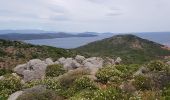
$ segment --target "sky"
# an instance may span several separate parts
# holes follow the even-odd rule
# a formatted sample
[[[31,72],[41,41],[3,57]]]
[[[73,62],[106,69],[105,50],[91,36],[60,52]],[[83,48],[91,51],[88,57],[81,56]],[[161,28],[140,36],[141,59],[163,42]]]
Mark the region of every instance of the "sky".
[[[170,0],[0,0],[0,30],[9,29],[35,29],[51,31],[74,32],[85,32],[87,31],[100,32],[147,32],[166,31],[170,31]]]

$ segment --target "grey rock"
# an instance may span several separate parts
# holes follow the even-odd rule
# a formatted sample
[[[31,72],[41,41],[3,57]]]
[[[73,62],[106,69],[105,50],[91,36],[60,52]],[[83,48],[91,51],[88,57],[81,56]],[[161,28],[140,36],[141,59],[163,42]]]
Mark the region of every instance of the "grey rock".
[[[46,64],[49,65],[53,65],[54,63],[52,59],[51,58],[47,58],[45,61]]]
[[[63,57],[61,58],[59,58],[58,61],[60,64],[64,64],[66,59]]]
[[[0,80],[4,80],[6,78],[4,76],[0,76]]]
[[[27,63],[26,64],[18,65],[18,66],[14,68],[14,72],[16,72],[18,74],[23,76],[23,80],[26,82],[33,80],[39,79],[43,79],[45,76],[45,71],[48,65],[53,64],[52,63],[50,59],[46,59],[45,61],[41,61],[40,59],[34,59],[32,60],[31,60]],[[48,64],[47,63],[48,61]]]
[[[15,72],[20,75],[23,75],[23,71],[27,69],[27,65],[26,64],[22,64],[17,66],[12,70]]]
[[[116,64],[120,64],[122,60],[119,56],[115,61]]]
[[[39,59],[32,59],[34,60],[30,60],[27,64],[27,69],[32,69],[32,66],[36,66],[35,65],[40,63],[43,62]]]
[[[67,60],[66,58],[63,65],[66,70],[71,70],[81,67],[81,64],[80,64],[75,60],[71,58],[67,58]]]
[[[25,95],[25,93],[31,93],[35,92],[33,93],[38,93],[47,89],[46,88],[44,85],[37,85],[39,86],[35,86],[31,88],[25,89],[23,90]]]
[[[149,73],[149,69],[146,68],[146,67],[143,67],[139,68],[139,69],[134,75],[134,76],[143,75],[147,73],[148,71]]]
[[[97,71],[99,68],[103,67],[103,59],[98,57],[93,57],[89,58],[83,61],[84,68],[85,67],[86,67],[90,70],[92,75],[94,75]]]
[[[54,64],[60,64],[60,62],[59,61],[55,61]]]
[[[23,73],[24,77],[23,75],[24,78],[22,79],[26,82],[30,81],[35,79],[35,74],[34,76],[35,72],[34,71],[28,70],[24,70]]]
[[[89,58],[83,61],[84,66],[86,67],[93,68],[91,67],[100,68],[103,66],[103,59],[98,57],[93,57]]]
[[[170,61],[168,61],[167,64],[170,65]]]
[[[115,63],[114,59],[109,58],[107,57],[104,61],[104,65],[107,66],[115,65]]]
[[[14,93],[9,96],[8,100],[17,100],[18,97],[23,94],[23,91],[18,91]]]
[[[75,59],[78,63],[82,63],[85,59],[85,57],[80,55],[77,55],[75,58]]]
[[[133,86],[132,82],[134,81],[129,81],[131,82],[124,82],[119,86],[120,88],[121,89],[126,92],[130,93],[134,93],[136,90],[137,89]]]
[[[20,79],[20,76],[15,73],[12,73],[12,75],[18,79]]]

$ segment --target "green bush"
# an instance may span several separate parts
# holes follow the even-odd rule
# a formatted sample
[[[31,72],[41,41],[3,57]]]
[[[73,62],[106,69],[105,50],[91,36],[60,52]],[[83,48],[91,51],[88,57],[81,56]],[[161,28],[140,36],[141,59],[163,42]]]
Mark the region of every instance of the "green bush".
[[[0,68],[0,76],[7,74],[13,73],[12,72],[12,71],[8,69],[2,68]]]
[[[58,77],[58,80],[63,87],[68,88],[73,85],[73,83],[76,79],[85,75],[88,75],[89,74],[89,70],[87,70],[82,68],[78,68],[78,69],[73,70],[66,73]]]
[[[138,70],[139,69],[139,65],[135,64],[132,64],[128,65],[117,65],[114,67],[122,73],[121,77],[123,80],[132,79],[132,77],[133,79],[132,74]]]
[[[47,91],[36,92],[28,93],[22,94],[24,95],[19,96],[17,100],[64,100],[64,98],[60,96],[57,95],[56,92],[49,90],[45,90]]]
[[[58,93],[60,94],[61,92],[61,95],[63,90],[64,92],[64,90],[60,84],[57,79],[54,79],[51,78],[44,80],[43,83],[47,88],[48,89],[53,90]]]
[[[6,79],[0,80],[0,93],[2,97],[0,97],[1,98],[6,98],[12,93],[21,89],[22,87],[20,79],[19,79],[16,77],[12,75],[6,75],[5,78]]]
[[[147,66],[150,70],[151,71],[167,71],[168,69],[167,68],[168,66],[164,63],[161,61],[151,61]]]
[[[42,80],[35,80],[25,83],[23,86],[24,89],[29,88],[31,88],[37,85],[44,85],[44,82],[46,79]]]
[[[73,84],[75,85],[73,87],[78,91],[85,89],[91,89],[89,90],[97,89],[97,88],[93,81],[89,78],[85,76],[80,78],[79,78],[75,80]]]
[[[162,98],[164,98],[161,100],[169,100],[170,98],[170,85],[167,85],[163,90],[162,94]]]
[[[140,76],[135,76],[134,79],[136,81],[133,81],[133,85],[135,86],[137,90],[143,90],[141,91],[146,90],[151,90],[152,88],[153,83],[151,79],[148,77],[144,77],[146,76],[138,75]]]
[[[109,81],[115,82],[114,81],[116,82],[120,80],[119,75],[120,77],[122,73],[114,67],[112,66],[107,66],[109,67],[104,67],[98,70],[96,74],[96,76],[98,81],[105,84]]]
[[[46,76],[53,77],[58,77],[60,75],[64,74],[66,72],[62,65],[56,65],[58,64],[54,65],[49,65],[46,70]]]
[[[83,91],[77,94],[73,97],[72,96],[71,100],[123,100],[123,97],[121,91],[112,87],[108,87],[106,90],[102,90],[98,89],[100,90],[87,91]]]

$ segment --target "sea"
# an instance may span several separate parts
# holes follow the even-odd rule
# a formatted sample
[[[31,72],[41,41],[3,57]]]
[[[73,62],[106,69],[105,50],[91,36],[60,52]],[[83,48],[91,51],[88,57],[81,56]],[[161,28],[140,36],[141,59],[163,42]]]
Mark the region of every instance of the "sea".
[[[28,40],[24,40],[24,42],[33,44],[38,45],[44,45],[56,47],[61,48],[70,49],[75,48],[88,44],[88,43],[100,40],[111,37],[112,36],[114,35],[112,34],[113,35],[110,34],[108,35],[101,35],[93,37],[74,37],[60,38],[48,39],[44,39]]]
[[[105,35],[101,35],[94,37],[76,37],[62,38],[48,39],[44,39],[28,40],[24,40],[24,42],[33,44],[38,45],[44,45],[56,47],[61,48],[70,49],[75,48],[88,44],[88,43],[100,40],[114,36],[116,34],[103,34]],[[162,44],[170,47],[170,33],[165,33],[167,34],[161,34],[163,35],[159,34],[158,35],[156,34],[135,34],[138,36],[142,38],[146,39]]]

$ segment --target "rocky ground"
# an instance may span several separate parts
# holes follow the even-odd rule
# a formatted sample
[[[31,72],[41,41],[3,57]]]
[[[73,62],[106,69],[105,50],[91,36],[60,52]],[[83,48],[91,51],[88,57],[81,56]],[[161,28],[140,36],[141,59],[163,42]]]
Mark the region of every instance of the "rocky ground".
[[[95,82],[100,89],[101,90],[105,90],[111,85],[121,89],[122,93],[132,93],[134,97],[135,96],[141,96],[141,92],[146,93],[144,91],[156,90],[154,91],[160,90],[162,91],[167,85],[170,81],[170,61],[164,63],[160,61],[154,61],[148,64],[140,65],[137,69],[137,70],[132,71],[131,65],[130,67],[130,71],[128,68],[121,64],[122,61],[120,57],[116,59],[112,59],[107,57],[105,58],[95,57],[85,58],[84,56],[78,55],[76,57],[72,58],[66,58],[62,57],[57,60],[58,61],[54,61],[50,58],[43,60],[37,59],[33,59],[28,62],[24,64],[18,65],[13,69],[13,73],[11,75],[17,79],[20,79],[20,83],[24,85],[25,87],[25,84],[29,84],[34,81],[40,80],[45,80],[47,76],[46,71],[48,66],[55,65],[62,65],[66,73],[63,74],[58,76],[51,79],[49,80],[55,80],[63,82],[68,81],[80,74],[86,73],[85,70],[89,70],[89,74],[85,74],[86,76]],[[51,99],[54,100],[64,100],[67,98],[57,95],[57,96],[52,92],[47,89],[48,85],[41,85],[38,83],[34,83],[31,87],[19,90],[12,93],[8,98],[8,100],[25,100],[22,98],[23,99],[18,99],[21,95],[26,98],[31,93],[43,93],[47,94],[53,98],[59,98],[57,99]],[[0,76],[0,81],[1,81],[5,80],[5,76]],[[141,99],[144,100],[149,100],[147,99]],[[127,71],[124,69],[127,68]],[[52,83],[47,83],[50,84],[54,84]],[[103,81],[103,77],[104,75],[104,79]],[[65,85],[67,86],[67,82]],[[152,98],[156,98],[155,96]],[[58,83],[53,82],[56,84]],[[100,99],[103,100],[105,99]],[[107,99],[110,100],[112,99]]]

